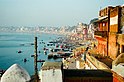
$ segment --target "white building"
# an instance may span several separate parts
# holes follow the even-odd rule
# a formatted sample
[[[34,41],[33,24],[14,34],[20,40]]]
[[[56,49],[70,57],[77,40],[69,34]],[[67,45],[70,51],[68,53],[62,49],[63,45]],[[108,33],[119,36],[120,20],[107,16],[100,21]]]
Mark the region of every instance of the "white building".
[[[39,77],[41,81],[42,82],[63,82],[62,77],[62,71],[61,70],[62,66],[62,62],[44,62],[44,63],[39,73]]]

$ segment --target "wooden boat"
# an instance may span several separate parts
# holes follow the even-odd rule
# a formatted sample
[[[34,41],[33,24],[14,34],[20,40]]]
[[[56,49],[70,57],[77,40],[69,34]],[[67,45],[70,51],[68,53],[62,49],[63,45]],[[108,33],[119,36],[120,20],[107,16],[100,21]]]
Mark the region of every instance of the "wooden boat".
[[[45,60],[39,60],[36,62],[45,62]]]
[[[21,49],[20,51],[19,49],[18,53],[22,53]]]
[[[49,59],[53,58],[53,54],[49,54],[48,56],[48,60]]]

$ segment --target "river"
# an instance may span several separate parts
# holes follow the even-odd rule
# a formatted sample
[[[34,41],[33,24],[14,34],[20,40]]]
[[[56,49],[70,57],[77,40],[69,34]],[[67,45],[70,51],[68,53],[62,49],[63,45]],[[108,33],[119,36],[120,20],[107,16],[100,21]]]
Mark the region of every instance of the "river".
[[[46,43],[52,40],[57,38],[58,36],[59,38],[59,35],[51,34],[44,33],[40,34],[26,33],[6,33],[2,32],[4,33],[0,33],[0,69],[6,70],[7,69],[13,64],[17,63],[18,64],[27,70],[30,75],[34,74],[34,58],[30,56],[34,54],[34,44],[33,46],[34,41],[34,37],[37,36],[38,38],[38,52],[40,51],[40,53],[38,53],[38,60],[39,59],[45,60],[48,61],[61,61],[59,60],[49,60],[47,59],[47,55],[44,55],[43,48],[46,44],[41,43],[44,42]],[[38,63],[38,68],[40,71],[41,65],[41,63]],[[28,62],[23,62],[23,61],[26,57],[27,61]],[[21,51],[21,53],[18,53],[18,51]]]

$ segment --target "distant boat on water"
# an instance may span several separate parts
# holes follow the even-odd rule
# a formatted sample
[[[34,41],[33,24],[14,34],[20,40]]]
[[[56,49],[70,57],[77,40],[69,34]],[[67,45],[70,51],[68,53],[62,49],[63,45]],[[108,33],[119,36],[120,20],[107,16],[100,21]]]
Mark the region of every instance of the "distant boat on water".
[[[36,62],[45,62],[45,60],[39,60]]]
[[[24,58],[24,62],[27,62],[27,60],[28,59]]]
[[[20,46],[24,46],[26,44],[20,44]]]
[[[18,53],[22,53],[21,49],[20,51],[19,49]]]
[[[34,45],[34,43],[31,43],[31,45]]]

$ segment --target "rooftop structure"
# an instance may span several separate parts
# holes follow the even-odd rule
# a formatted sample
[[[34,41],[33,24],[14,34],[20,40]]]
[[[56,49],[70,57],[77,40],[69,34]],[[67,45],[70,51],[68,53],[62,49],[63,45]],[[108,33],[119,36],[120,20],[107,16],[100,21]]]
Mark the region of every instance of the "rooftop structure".
[[[39,73],[39,76],[41,80],[41,82],[63,82],[62,77],[62,73],[61,69],[62,65],[62,62],[44,62],[44,63]]]

